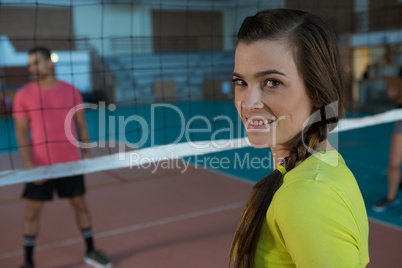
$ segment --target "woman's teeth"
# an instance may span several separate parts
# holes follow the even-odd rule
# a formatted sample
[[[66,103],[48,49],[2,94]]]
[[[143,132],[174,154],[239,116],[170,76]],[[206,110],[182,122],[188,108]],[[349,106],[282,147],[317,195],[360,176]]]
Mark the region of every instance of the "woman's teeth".
[[[257,126],[265,125],[272,122],[273,121],[265,120],[247,120],[247,121],[250,125]]]

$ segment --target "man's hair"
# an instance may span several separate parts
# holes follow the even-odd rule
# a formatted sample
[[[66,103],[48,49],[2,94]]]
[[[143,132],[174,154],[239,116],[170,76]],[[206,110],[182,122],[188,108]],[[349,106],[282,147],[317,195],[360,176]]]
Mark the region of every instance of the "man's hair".
[[[39,53],[46,59],[51,59],[51,52],[49,48],[42,46],[38,46],[30,49],[28,53],[29,53],[29,55],[37,53]]]

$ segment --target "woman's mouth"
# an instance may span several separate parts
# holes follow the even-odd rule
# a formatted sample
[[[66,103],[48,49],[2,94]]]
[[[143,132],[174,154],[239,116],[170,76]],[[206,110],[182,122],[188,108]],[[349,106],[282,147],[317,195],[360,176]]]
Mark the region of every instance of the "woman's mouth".
[[[246,118],[246,128],[249,129],[266,129],[276,120],[271,120],[263,118]]]

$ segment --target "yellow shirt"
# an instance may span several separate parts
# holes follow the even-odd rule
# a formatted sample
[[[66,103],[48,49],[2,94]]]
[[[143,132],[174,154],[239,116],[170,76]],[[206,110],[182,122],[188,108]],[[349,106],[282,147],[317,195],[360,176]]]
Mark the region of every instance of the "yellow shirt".
[[[275,194],[267,212],[262,228],[255,256],[255,268],[268,267],[329,268],[341,268],[364,267],[369,263],[368,246],[368,221],[364,203],[357,182],[341,156],[336,150],[324,152],[319,152],[309,157],[295,168],[283,176],[283,183]]]

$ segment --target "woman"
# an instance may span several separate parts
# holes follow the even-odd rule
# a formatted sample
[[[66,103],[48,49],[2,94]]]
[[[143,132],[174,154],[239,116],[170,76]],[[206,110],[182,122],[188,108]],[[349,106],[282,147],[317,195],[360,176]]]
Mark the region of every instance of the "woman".
[[[364,203],[359,189],[354,177],[337,151],[333,149],[327,140],[328,132],[335,128],[339,116],[343,116],[341,67],[335,36],[320,18],[302,11],[280,9],[262,11],[253,16],[245,19],[238,33],[233,80],[235,84],[235,103],[248,135],[250,143],[255,147],[270,147],[273,154],[275,170],[254,186],[253,192],[245,206],[238,225],[230,253],[230,259],[234,261],[234,267],[321,267],[365,267],[369,261],[368,252],[368,223]]]

